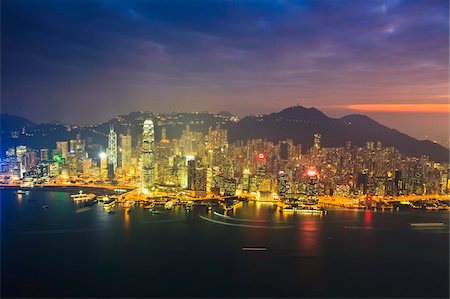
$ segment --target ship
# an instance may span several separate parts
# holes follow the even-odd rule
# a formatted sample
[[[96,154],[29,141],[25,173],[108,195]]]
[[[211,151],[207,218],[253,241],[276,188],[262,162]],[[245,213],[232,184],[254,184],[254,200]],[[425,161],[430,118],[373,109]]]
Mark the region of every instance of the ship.
[[[129,200],[127,201],[123,204],[123,207],[126,209],[133,207],[135,204],[135,202],[130,200]]]
[[[86,194],[82,192],[84,191],[81,191],[77,194],[75,194],[71,195],[71,197],[75,202],[86,201],[94,200],[96,196],[95,194]]]
[[[169,210],[173,208],[174,204],[174,203],[173,201],[169,201],[165,204],[164,208]]]

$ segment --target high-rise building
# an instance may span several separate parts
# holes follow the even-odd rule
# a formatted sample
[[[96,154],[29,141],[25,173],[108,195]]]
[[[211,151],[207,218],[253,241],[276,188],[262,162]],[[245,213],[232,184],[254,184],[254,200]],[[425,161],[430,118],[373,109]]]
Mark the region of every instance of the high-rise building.
[[[68,142],[66,141],[59,141],[57,142],[56,143],[56,149],[57,149],[61,150],[62,158],[65,159],[67,158],[68,150]]]
[[[76,140],[72,139],[69,141],[70,148],[69,146],[69,152],[75,152],[75,148]]]
[[[108,177],[108,167],[107,154],[103,152],[101,153],[100,154],[100,176],[102,180],[106,180]]]
[[[142,188],[147,191],[154,188],[154,148],[155,150],[154,141],[154,125],[152,120],[148,119],[144,121],[143,130],[142,140],[141,155],[141,178]]]
[[[187,189],[190,190],[194,190],[195,188],[196,170],[196,162],[194,158],[187,160]]]
[[[317,133],[315,134],[314,135],[314,148],[318,150],[321,148],[321,134]]]
[[[40,150],[40,160],[43,161],[49,161],[49,149],[45,148],[44,148]]]
[[[113,172],[117,167],[117,134],[115,133],[113,125],[111,125],[110,130],[108,137],[108,144],[107,151],[108,163],[112,165]]]
[[[132,151],[131,144],[131,135],[129,134],[125,135],[121,135],[121,165],[123,169],[127,169],[130,166],[131,162],[131,149]]]

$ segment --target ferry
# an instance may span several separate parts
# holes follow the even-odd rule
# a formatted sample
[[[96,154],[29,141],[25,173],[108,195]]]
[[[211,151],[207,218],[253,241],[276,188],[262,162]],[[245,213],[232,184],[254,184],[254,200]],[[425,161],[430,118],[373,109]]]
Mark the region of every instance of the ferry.
[[[187,203],[185,207],[185,209],[189,211],[193,208],[194,204],[195,203],[191,201]]]
[[[325,213],[326,211],[320,207],[316,205],[301,205],[293,204],[289,204],[279,208],[280,212],[302,213],[321,214]]]
[[[82,201],[87,201],[95,199],[96,195],[94,194],[85,194],[81,191],[77,194],[75,194],[71,195],[71,198],[75,201],[77,202]]]
[[[130,200],[126,201],[123,205],[123,206],[125,209],[133,207],[135,204],[135,203],[136,202]]]
[[[142,208],[147,209],[152,209],[156,206],[155,205],[154,203],[150,203],[149,205],[146,205]]]
[[[172,209],[174,205],[174,202],[173,201],[169,201],[165,204],[164,208],[168,210]]]
[[[21,184],[20,183],[20,187],[30,187],[30,188],[34,187],[34,179],[32,178],[24,178]]]
[[[116,201],[114,200],[109,200],[109,201],[104,203],[103,206],[103,207],[105,210],[112,209],[115,205]]]

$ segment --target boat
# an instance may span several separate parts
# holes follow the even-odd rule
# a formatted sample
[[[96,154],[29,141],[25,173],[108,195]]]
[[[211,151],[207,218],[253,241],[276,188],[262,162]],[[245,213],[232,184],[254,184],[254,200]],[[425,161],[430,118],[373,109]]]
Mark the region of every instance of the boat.
[[[43,205],[42,207],[43,209],[47,209],[48,207],[48,205]]]
[[[151,204],[143,206],[144,209],[153,209],[155,206],[154,202],[153,204],[152,202]]]
[[[19,191],[18,189],[16,193],[19,194],[27,194],[28,191],[23,190],[19,189]]]
[[[95,199],[96,195],[94,194],[84,194],[82,190],[77,194],[75,194],[71,195],[71,198],[76,202],[83,201],[87,201]]]
[[[169,210],[173,208],[174,203],[173,201],[169,201],[165,204],[164,208]]]
[[[116,200],[112,199],[107,200],[109,201],[103,203],[103,208],[106,209],[104,210],[111,209],[115,206]]]
[[[193,202],[188,202],[185,207],[185,209],[189,211],[193,208],[194,204]]]
[[[125,209],[133,207],[135,204],[135,202],[130,200],[128,201],[126,201],[123,205],[123,206]]]
[[[295,204],[285,204],[284,206],[280,206],[279,210],[282,212],[302,213],[319,214],[325,213],[326,211],[322,208],[317,205],[311,205],[299,204],[293,203]]]
[[[152,214],[157,214],[159,215],[166,214],[162,211],[156,210],[152,210]]]

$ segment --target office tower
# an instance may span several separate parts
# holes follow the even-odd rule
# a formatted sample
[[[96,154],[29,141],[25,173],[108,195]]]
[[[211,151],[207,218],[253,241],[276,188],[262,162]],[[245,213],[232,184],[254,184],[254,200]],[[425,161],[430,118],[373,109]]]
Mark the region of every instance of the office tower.
[[[108,167],[107,154],[103,152],[99,154],[100,158],[100,176],[102,180],[106,180],[108,177]]]
[[[27,147],[22,145],[16,147],[16,160],[19,164],[19,174],[21,178],[23,177],[24,173],[28,171],[28,158],[26,154],[27,152]]]
[[[191,158],[188,160],[187,161],[187,189],[190,190],[194,190],[195,188],[196,167],[196,164],[195,159]]]
[[[43,161],[48,161],[49,159],[49,149],[45,148],[44,148],[40,150],[40,160]]]
[[[279,171],[278,176],[278,185],[277,187],[279,196],[285,196],[288,192],[289,191],[286,173],[283,171]]]
[[[131,144],[131,136],[129,133],[126,135],[121,135],[121,150],[122,148],[121,157],[121,165],[123,169],[127,169],[130,166],[131,162],[131,149],[132,151]]]
[[[68,150],[68,142],[66,141],[60,141],[56,142],[56,149],[57,149],[61,150],[61,156],[64,160],[65,159],[67,158]]]
[[[76,140],[73,140],[73,139],[69,141],[70,145],[69,151],[71,152],[75,152],[76,144]]]
[[[195,170],[195,180],[194,187],[196,195],[200,195],[202,196],[206,195],[207,176],[207,172],[206,168],[201,167],[197,167]]]
[[[309,200],[317,200],[318,192],[318,171],[312,168],[308,170],[307,175],[308,177],[307,194]]]
[[[315,134],[314,135],[314,148],[318,150],[321,148],[321,134],[317,133]]]
[[[243,170],[242,185],[242,192],[247,193],[250,191],[250,171],[249,169],[245,169]]]
[[[289,150],[287,141],[284,140],[279,143],[280,151],[280,159],[283,160],[288,160],[289,156]]]
[[[117,167],[117,134],[115,133],[113,125],[111,125],[108,137],[108,144],[107,151],[108,163],[112,165],[112,172],[114,172]]]
[[[162,127],[161,132],[161,140],[162,142],[166,142],[167,140],[167,135],[166,128],[164,127]]]
[[[141,161],[142,165],[141,172],[141,178],[142,188],[146,191],[150,190],[154,188],[154,128],[153,121],[149,119],[144,121],[143,130],[142,140],[141,155]]]

